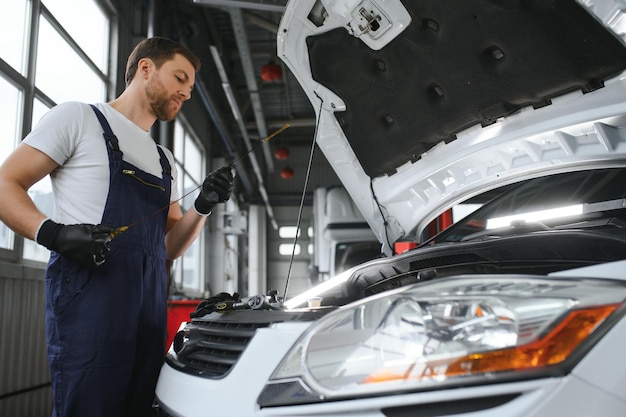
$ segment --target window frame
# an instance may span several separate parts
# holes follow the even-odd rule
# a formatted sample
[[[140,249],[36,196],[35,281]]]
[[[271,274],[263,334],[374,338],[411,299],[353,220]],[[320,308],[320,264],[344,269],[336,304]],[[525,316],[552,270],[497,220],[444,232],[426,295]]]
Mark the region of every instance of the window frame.
[[[202,184],[207,172],[208,159],[207,152],[198,136],[191,125],[181,112],[174,121],[173,138],[174,144],[172,152],[178,173],[179,202],[183,211],[193,209],[192,205],[196,195],[192,191],[198,189]],[[182,256],[173,261],[171,270],[172,274],[171,286],[177,293],[181,293],[187,296],[199,296],[205,293],[205,284],[206,256],[202,256],[206,251],[206,228],[203,228],[197,238]],[[185,257],[195,245],[199,245],[198,249],[199,257],[197,265],[197,286],[185,285]],[[200,173],[191,173],[184,163],[187,153],[187,140],[193,141],[194,146],[200,153]],[[189,189],[185,190],[184,186],[185,176],[194,183]],[[177,154],[179,150],[183,153],[180,159]],[[182,132],[182,137],[178,137],[177,132]],[[190,203],[188,207],[184,207],[186,202]],[[192,192],[187,197],[186,194]]]
[[[27,12],[24,45],[24,67],[21,73],[0,57],[0,75],[17,89],[21,97],[21,107],[17,113],[21,120],[17,122],[17,135],[16,146],[32,129],[32,122],[34,102],[38,100],[49,108],[58,104],[35,85],[36,65],[40,23],[41,19],[45,19],[69,46],[79,56],[104,84],[102,101],[107,101],[114,93],[116,59],[112,59],[114,55],[113,41],[117,38],[115,8],[106,0],[94,0],[95,4],[100,7],[108,22],[108,38],[106,54],[108,56],[106,74],[98,67],[45,6],[41,0],[26,0]],[[39,266],[46,263],[24,257],[24,238],[11,231],[13,238],[13,249],[0,247],[0,259],[12,262],[21,262],[27,265]]]

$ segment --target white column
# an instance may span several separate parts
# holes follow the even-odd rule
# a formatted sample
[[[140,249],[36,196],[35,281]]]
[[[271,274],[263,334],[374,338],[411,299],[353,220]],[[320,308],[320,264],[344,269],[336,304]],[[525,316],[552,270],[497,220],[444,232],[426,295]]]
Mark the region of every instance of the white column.
[[[247,296],[259,294],[264,294],[267,290],[267,229],[266,212],[264,207],[259,205],[250,205],[248,212],[248,281]]]

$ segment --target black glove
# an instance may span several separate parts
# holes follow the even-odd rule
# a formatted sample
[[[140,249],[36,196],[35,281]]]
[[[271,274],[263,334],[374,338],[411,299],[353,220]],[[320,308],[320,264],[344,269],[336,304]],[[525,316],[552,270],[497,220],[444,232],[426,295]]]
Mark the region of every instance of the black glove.
[[[218,294],[210,297],[200,302],[194,311],[189,314],[191,319],[199,317],[203,317],[205,315],[215,311],[215,307],[218,303],[223,302],[237,302],[241,301],[240,296],[237,292],[231,294],[224,292]]]
[[[195,201],[194,205],[196,210],[199,214],[208,215],[217,204],[227,201],[230,197],[233,189],[233,176],[231,167],[225,166],[210,173],[204,180],[201,191]]]
[[[83,264],[93,266],[102,264],[105,259],[105,255],[110,249],[111,233],[114,229],[108,226],[87,224],[64,225],[56,223],[48,218],[41,226],[36,237],[37,242],[49,249],[59,253]]]

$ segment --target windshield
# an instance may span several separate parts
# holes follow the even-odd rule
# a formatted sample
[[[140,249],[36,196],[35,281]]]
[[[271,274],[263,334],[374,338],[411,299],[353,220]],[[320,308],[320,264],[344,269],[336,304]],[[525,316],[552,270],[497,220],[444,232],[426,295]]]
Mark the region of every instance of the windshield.
[[[428,243],[458,242],[491,233],[497,234],[499,230],[511,230],[516,227],[521,233],[533,227],[549,227],[581,221],[584,216],[592,211],[596,212],[623,208],[623,204],[602,205],[588,206],[591,204],[618,200],[626,198],[626,167],[588,171],[573,172],[542,177],[505,187],[500,195],[487,203],[477,210],[436,236]]]
[[[340,243],[336,246],[335,263],[335,274],[338,274],[352,267],[381,256],[381,244],[377,241],[364,241],[362,242],[344,242]]]

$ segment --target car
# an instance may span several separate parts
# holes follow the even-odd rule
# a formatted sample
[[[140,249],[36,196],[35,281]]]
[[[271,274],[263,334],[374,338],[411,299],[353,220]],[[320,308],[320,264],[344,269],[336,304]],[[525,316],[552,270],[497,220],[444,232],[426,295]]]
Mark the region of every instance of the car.
[[[626,340],[626,16],[622,3],[616,0],[575,1],[405,0],[290,0],[287,5],[277,34],[277,52],[308,95],[316,114],[316,142],[380,242],[382,256],[353,267],[300,294],[253,295],[240,300],[228,300],[182,325],[168,354],[156,390],[158,411],[164,416],[192,417],[210,414],[244,416],[337,416],[388,417],[452,415],[466,417],[623,416],[626,409],[626,371],[621,350]],[[465,206],[472,209],[436,234],[430,226],[446,212]]]

